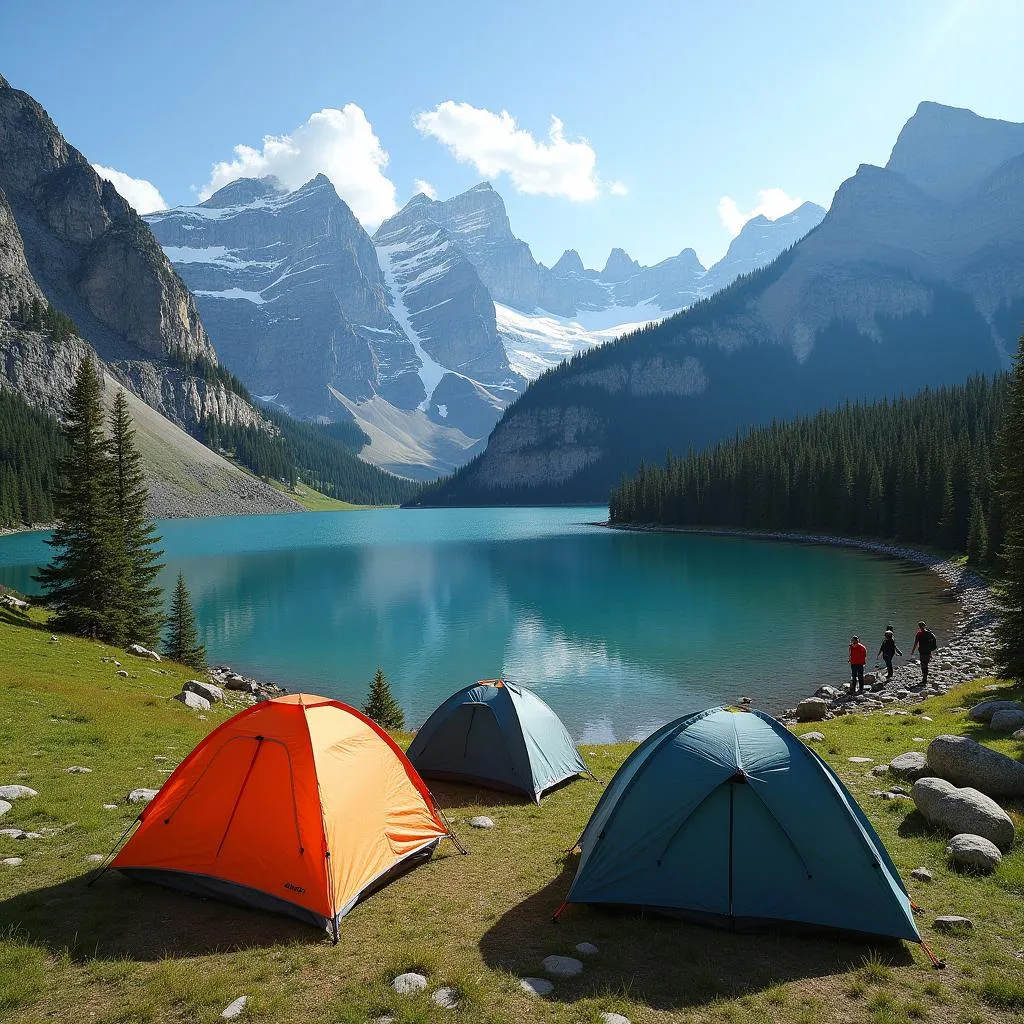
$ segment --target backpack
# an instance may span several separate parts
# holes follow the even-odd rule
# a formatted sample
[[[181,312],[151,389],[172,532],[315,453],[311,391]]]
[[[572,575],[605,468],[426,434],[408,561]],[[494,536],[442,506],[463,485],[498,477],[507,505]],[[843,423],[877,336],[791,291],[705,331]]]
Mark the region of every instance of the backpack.
[[[935,635],[930,629],[926,629],[922,637],[919,647],[924,648],[930,656],[938,647],[938,641]]]

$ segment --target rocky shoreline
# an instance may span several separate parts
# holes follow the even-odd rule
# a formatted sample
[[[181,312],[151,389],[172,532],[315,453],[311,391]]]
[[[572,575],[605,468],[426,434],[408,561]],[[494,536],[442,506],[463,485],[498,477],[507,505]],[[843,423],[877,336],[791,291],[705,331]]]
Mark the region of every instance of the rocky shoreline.
[[[925,567],[937,575],[946,585],[945,592],[955,600],[958,608],[948,635],[940,638],[940,646],[931,659],[929,686],[922,685],[918,659],[908,658],[895,669],[892,680],[886,680],[884,673],[865,673],[865,693],[851,697],[844,688],[828,685],[820,686],[814,694],[777,716],[786,723],[818,721],[838,715],[872,712],[886,708],[895,711],[941,693],[961,683],[991,676],[996,669],[992,653],[995,641],[994,632],[999,619],[999,608],[992,591],[982,576],[951,559],[903,545],[835,535],[741,530],[737,529],[613,524],[598,524],[614,529],[644,532],[673,532],[757,539],[853,548]]]

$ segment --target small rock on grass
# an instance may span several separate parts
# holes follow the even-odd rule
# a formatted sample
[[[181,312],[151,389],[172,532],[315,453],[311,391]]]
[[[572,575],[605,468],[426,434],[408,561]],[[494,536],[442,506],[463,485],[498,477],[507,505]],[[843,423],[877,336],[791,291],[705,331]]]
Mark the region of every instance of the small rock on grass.
[[[849,762],[857,764],[863,764],[872,763],[874,759],[869,757],[864,757],[855,756],[847,758]]]
[[[527,977],[520,980],[520,988],[528,994],[539,997],[548,996],[553,992],[554,986],[552,982],[546,979],[540,978]]]
[[[819,743],[824,742],[825,738],[822,733],[816,731],[812,731],[800,735],[798,738],[805,743]]]
[[[576,945],[575,950],[578,953],[584,956],[592,956],[597,955],[599,951],[597,946],[589,942],[582,942]]]
[[[573,977],[582,973],[583,965],[581,961],[571,957],[551,955],[543,959],[542,966],[546,972],[557,977]]]
[[[490,829],[494,827],[494,822],[490,817],[484,816],[476,816],[470,819],[470,825],[475,828],[482,829]]]
[[[73,774],[80,774],[91,773],[92,769],[88,767],[78,765],[74,765],[66,768],[66,773]]]
[[[933,880],[933,875],[926,867],[919,867],[910,872],[911,877],[919,881],[929,882]]]
[[[106,803],[102,805],[104,810],[116,810],[119,805],[115,804]]]
[[[455,1009],[459,1006],[460,998],[458,990],[449,986],[439,987],[431,996],[431,999],[434,1004],[445,1009]]]
[[[3,864],[8,867],[18,867],[23,863],[23,859],[19,857],[10,857],[3,860]]]
[[[134,790],[129,794],[127,799],[129,803],[148,803],[157,796],[159,790],[146,788],[139,788]]]
[[[937,930],[951,932],[973,930],[973,923],[971,919],[960,916],[949,915],[937,917],[934,922],[934,926]]]
[[[631,1024],[630,1020],[623,1015],[613,1012],[605,1011],[600,1014],[600,1018],[603,1024]]]
[[[182,703],[187,707],[193,710],[204,711],[211,709],[211,704],[209,700],[198,694],[187,690],[183,690],[172,698]]]
[[[248,996],[243,995],[237,998],[233,1001],[224,1009],[220,1015],[222,1019],[233,1019],[238,1017],[242,1014],[246,1007],[248,1002]]]
[[[395,992],[401,995],[407,995],[422,991],[427,988],[427,979],[424,975],[413,972],[406,972],[396,977],[392,983],[392,987]]]
[[[91,854],[84,858],[85,862],[90,863],[101,863],[105,859],[103,855],[99,854]]]
[[[952,837],[946,849],[946,853],[953,863],[959,867],[985,872],[992,872],[1002,860],[1001,852],[995,844],[980,836],[969,834],[959,834]]]

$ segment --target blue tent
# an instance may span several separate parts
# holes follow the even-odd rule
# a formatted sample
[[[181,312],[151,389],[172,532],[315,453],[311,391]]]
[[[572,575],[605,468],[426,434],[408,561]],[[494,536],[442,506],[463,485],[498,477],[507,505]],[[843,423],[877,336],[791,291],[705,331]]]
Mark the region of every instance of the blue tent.
[[[609,784],[580,839],[581,859],[566,902],[635,906],[735,928],[781,923],[825,927],[921,942],[907,892],[890,857],[857,803],[825,762],[773,718],[755,711],[717,708],[678,719],[652,734],[629,756]]]
[[[407,755],[421,776],[466,782],[496,789],[524,793],[539,804],[542,792],[575,776],[589,772],[560,719],[544,701],[528,689],[504,680],[485,680],[472,685],[452,695],[435,710],[415,736]]]

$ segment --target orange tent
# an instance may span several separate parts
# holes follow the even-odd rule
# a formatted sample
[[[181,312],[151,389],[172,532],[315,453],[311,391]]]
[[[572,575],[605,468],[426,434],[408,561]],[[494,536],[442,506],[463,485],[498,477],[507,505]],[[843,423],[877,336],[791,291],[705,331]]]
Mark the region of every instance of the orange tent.
[[[356,903],[428,857],[449,831],[426,786],[403,752],[380,727],[355,709],[336,701],[304,693],[263,701],[235,715],[212,732],[182,762],[140,816],[139,828],[110,865],[130,876],[187,891],[293,915],[338,934],[338,922]]]

